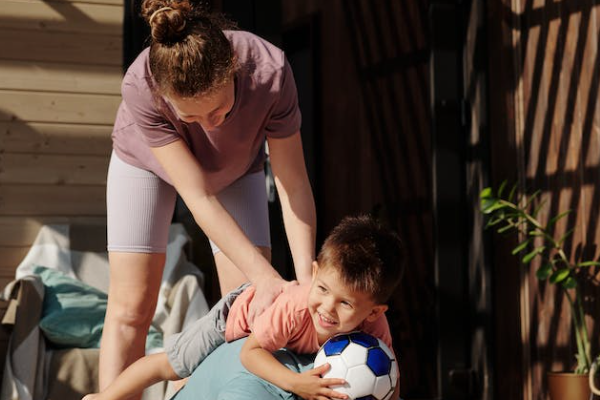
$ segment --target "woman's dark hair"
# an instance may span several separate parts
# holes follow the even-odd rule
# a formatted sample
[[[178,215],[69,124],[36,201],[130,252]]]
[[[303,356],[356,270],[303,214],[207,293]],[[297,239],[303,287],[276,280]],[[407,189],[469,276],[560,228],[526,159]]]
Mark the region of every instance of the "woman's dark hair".
[[[143,0],[141,14],[150,26],[151,33],[150,60],[150,68],[157,85],[156,90],[161,94],[187,98],[209,93],[232,81],[235,70],[235,58],[231,44],[222,30],[235,28],[234,24],[218,14],[208,13],[201,5],[185,0]]]
[[[385,304],[389,299],[400,282],[404,268],[404,253],[402,244],[397,234],[379,222],[368,216],[363,215],[354,217],[346,217],[335,227],[326,239],[318,256],[319,268],[333,268],[337,271],[343,282],[354,290],[371,295],[376,303]]]

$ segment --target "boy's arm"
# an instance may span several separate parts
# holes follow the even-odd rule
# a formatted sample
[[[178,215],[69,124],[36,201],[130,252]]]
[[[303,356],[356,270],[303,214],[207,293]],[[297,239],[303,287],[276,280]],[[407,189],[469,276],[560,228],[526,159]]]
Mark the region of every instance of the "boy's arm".
[[[142,392],[146,388],[155,383],[167,380],[176,380],[181,378],[172,369],[165,352],[155,354],[143,357],[132,364],[120,374],[110,386],[100,393],[85,396],[83,400],[108,400],[127,399]]]
[[[345,380],[331,378],[325,379],[321,378],[320,374],[325,373],[330,366],[326,365],[301,373],[297,373],[289,369],[283,365],[268,351],[262,348],[253,333],[252,333],[245,342],[240,354],[241,361],[245,368],[259,377],[287,391],[292,392],[305,399],[316,399],[331,398],[348,399],[347,395],[335,391],[329,388],[329,386],[345,384]]]

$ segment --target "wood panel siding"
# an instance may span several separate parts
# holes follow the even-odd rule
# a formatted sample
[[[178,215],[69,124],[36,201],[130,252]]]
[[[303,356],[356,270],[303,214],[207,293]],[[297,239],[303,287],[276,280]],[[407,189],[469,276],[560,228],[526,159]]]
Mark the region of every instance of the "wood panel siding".
[[[11,121],[0,122],[0,147],[6,153],[47,154],[63,154],[106,156],[110,152],[112,145],[110,137],[113,126],[105,125],[71,124],[61,123],[46,123]]]
[[[79,34],[84,33],[121,37],[122,22],[123,16],[115,11],[114,5],[100,4],[92,4],[81,2],[46,2],[39,0],[4,0],[0,9],[0,28],[50,32],[67,32]]]
[[[39,62],[55,62],[88,65],[121,66],[122,39],[117,36],[109,36],[83,33],[79,34],[74,34],[70,32],[53,32],[35,31],[0,28],[0,35],[3,39],[3,48],[0,58],[4,60],[23,60]]]
[[[598,41],[600,30],[600,8],[595,1],[543,1],[519,2],[504,0],[493,2],[488,14],[490,55],[490,132],[492,181],[496,186],[506,179],[518,182],[522,193],[540,189],[546,204],[541,214],[542,221],[568,208],[575,211],[554,229],[557,235],[563,233],[568,225],[576,229],[566,244],[567,255],[573,259],[598,259],[600,199],[600,107],[598,103],[600,76]],[[551,370],[569,370],[573,368],[576,348],[567,301],[553,286],[540,284],[535,275],[536,268],[526,269],[510,253],[511,243],[496,237],[493,259],[498,300],[502,304],[497,313],[496,343],[499,375],[496,393],[498,398],[541,399],[547,396],[546,371]],[[582,283],[589,331],[592,335],[592,354],[598,354],[597,338],[600,325],[592,322],[600,313],[600,289],[594,280]],[[590,277],[597,272],[591,269]]]
[[[31,183],[33,184],[9,185],[0,185],[0,215],[17,216],[51,216],[55,215],[72,216],[92,215],[97,216],[105,215],[105,185],[46,185]]]
[[[92,222],[102,224],[105,220],[105,193],[106,175],[111,148],[110,134],[120,100],[123,7],[121,0],[88,0],[82,1],[60,0],[4,0],[0,9],[0,37],[4,38],[0,57],[0,255],[0,284],[5,285],[14,275],[14,270],[26,253],[41,226],[46,223]]]
[[[0,121],[11,121],[46,122],[79,124],[112,125],[121,98],[117,96],[91,94],[70,94],[39,92],[26,92],[10,90],[0,90]]]
[[[25,182],[32,184],[49,185],[105,185],[108,166],[108,161],[106,154],[98,156],[84,155],[71,155],[67,158],[62,154],[53,154],[49,155],[0,153],[0,185],[9,184],[19,184]],[[41,175],[40,171],[46,171]]]
[[[122,68],[118,66],[74,65],[68,65],[55,63],[33,62],[9,60],[1,60],[0,65],[0,86],[4,89],[69,93],[114,94],[120,93],[120,88],[122,76]]]

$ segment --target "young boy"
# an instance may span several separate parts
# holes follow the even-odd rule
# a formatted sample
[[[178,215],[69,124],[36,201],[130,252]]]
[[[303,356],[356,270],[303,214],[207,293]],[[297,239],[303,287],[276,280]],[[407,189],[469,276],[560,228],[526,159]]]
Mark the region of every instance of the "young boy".
[[[392,349],[391,336],[386,318],[387,302],[400,280],[403,263],[400,242],[396,235],[369,217],[346,217],[328,236],[313,266],[313,279],[310,285],[289,286],[264,313],[255,319],[251,328],[247,318],[249,305],[254,295],[254,287],[245,285],[229,293],[214,306],[209,313],[181,333],[168,338],[165,343],[165,352],[144,357],[131,365],[102,393],[86,395],[83,400],[125,399],[162,380],[176,380],[189,376],[208,354],[225,341],[230,341],[249,336],[240,353],[241,362],[249,371],[279,387],[306,399],[324,397],[346,399],[347,395],[331,390],[330,386],[345,384],[342,379],[323,379],[319,376],[329,368],[324,366],[299,374],[286,368],[273,357],[272,352],[282,347],[304,354],[315,353],[334,334],[360,330],[379,338]],[[399,388],[397,384],[393,399],[398,397]]]

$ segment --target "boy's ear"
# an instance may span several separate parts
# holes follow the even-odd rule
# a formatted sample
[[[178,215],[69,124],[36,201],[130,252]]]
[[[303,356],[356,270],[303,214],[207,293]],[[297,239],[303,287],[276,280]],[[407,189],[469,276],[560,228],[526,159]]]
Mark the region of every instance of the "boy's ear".
[[[313,281],[316,276],[317,272],[319,268],[317,261],[313,261],[312,264],[312,275]]]
[[[379,318],[382,314],[386,312],[388,308],[388,306],[384,304],[380,305],[377,305],[373,307],[370,313],[367,317],[366,320],[370,322],[372,322]]]

